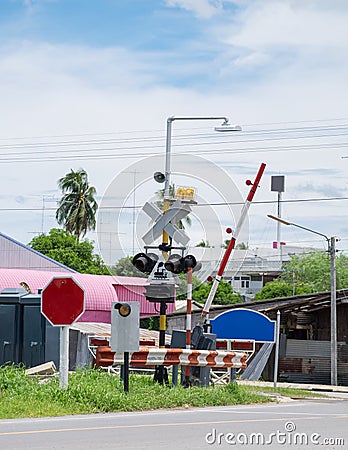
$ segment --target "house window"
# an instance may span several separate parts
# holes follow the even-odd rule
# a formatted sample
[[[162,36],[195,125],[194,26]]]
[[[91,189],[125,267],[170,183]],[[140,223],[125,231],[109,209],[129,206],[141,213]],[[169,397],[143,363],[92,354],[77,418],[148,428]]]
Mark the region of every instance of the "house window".
[[[262,281],[262,276],[260,275],[252,275],[251,277],[251,281],[263,282]]]
[[[233,279],[233,286],[236,290],[241,289],[250,289],[250,276],[234,276]]]
[[[241,276],[241,288],[248,289],[249,289],[250,285],[250,277],[248,276]]]

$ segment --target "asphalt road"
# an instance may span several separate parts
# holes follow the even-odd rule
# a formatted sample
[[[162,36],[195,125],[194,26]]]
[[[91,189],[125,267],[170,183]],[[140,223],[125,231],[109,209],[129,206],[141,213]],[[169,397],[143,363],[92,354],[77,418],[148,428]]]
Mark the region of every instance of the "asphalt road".
[[[343,398],[338,400],[330,398],[323,400],[297,400],[276,404],[172,410],[165,410],[134,413],[121,413],[36,419],[0,420],[0,450],[34,450],[67,449],[71,450],[138,449],[163,449],[167,450],[223,448],[248,449],[263,448],[278,449],[348,449],[348,400]]]

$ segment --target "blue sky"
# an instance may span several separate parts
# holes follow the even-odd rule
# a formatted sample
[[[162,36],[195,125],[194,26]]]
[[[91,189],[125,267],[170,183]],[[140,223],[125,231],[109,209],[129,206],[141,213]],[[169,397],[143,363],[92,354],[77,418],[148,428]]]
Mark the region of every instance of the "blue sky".
[[[208,89],[225,93],[248,87],[251,81],[255,85],[263,80],[272,78],[276,72],[293,63],[299,56],[299,46],[291,40],[286,47],[275,42],[251,43],[248,29],[242,32],[248,21],[258,20],[250,16],[249,6],[254,3],[262,10],[262,2],[241,2],[200,0],[196,1],[136,0],[81,1],[71,0],[3,0],[0,35],[5,46],[21,48],[26,45],[35,46],[42,45],[90,49],[96,52],[103,49],[127,51],[141,66],[142,70],[148,75],[141,86],[146,89],[155,85],[167,85],[177,87],[189,87],[197,90]],[[278,1],[279,15],[282,15],[282,6]],[[236,44],[232,41],[237,35]]]
[[[155,78],[156,82],[166,83],[171,76],[171,84],[181,85],[195,79],[198,66],[205,66],[204,78],[214,78],[210,67],[205,64],[208,59],[213,60],[224,45],[211,41],[206,29],[209,25],[209,19],[205,17],[195,17],[191,11],[186,11],[176,6],[169,7],[170,2],[163,1],[125,0],[78,1],[74,0],[56,1],[34,0],[25,2],[4,0],[5,14],[1,14],[2,38],[13,45],[21,45],[25,42],[87,47],[95,49],[112,48],[121,48],[140,56],[141,60],[156,63],[160,58],[161,72]],[[171,75],[170,67],[186,65],[186,71],[174,69],[175,80]],[[225,22],[221,17],[221,24]]]
[[[164,153],[166,119],[170,116],[226,116],[243,127],[241,135],[217,137],[212,131],[215,123],[175,123],[173,135],[173,154],[183,152],[205,157],[226,171],[245,197],[245,179],[253,177],[262,161],[267,163],[265,180],[258,194],[261,201],[272,201],[275,194],[270,192],[270,175],[283,173],[286,177],[284,216],[329,235],[336,234],[342,238],[342,249],[348,249],[348,228],[346,224],[346,201],[301,202],[312,198],[347,197],[346,137],[348,132],[348,60],[348,3],[341,0],[160,0],[0,0],[0,165],[2,169],[0,204],[0,230],[26,243],[38,232],[47,230],[55,225],[53,207],[59,195],[57,180],[72,168],[85,167],[101,198],[120,171],[139,170],[143,157]],[[264,203],[254,207],[250,214],[250,242],[257,246],[268,246],[274,239],[275,227],[265,216],[276,211],[276,204]],[[159,187],[150,183],[152,173],[145,173],[134,181],[141,184],[135,196],[144,200]],[[311,237],[284,229],[284,237],[289,243],[312,245]],[[194,242],[201,240],[203,230],[190,230]],[[206,170],[197,162],[203,180]],[[129,224],[135,218],[126,216],[123,220]],[[222,224],[233,219],[221,217]],[[197,175],[195,164],[190,170]]]
[[[74,0],[50,1],[3,1],[4,7],[1,19],[3,24],[18,24],[21,28],[13,31],[13,39],[21,38],[37,40],[43,40],[53,43],[81,44],[99,47],[118,45],[124,45],[132,49],[160,48],[164,37],[170,36],[173,25],[174,14],[170,15],[163,2],[145,2],[141,0],[123,1],[78,1]]]

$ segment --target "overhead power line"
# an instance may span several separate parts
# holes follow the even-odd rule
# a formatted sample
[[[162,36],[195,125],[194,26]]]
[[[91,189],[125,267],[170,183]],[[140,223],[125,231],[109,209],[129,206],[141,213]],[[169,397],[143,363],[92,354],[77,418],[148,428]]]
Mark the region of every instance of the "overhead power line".
[[[57,150],[37,152],[22,153],[22,155],[33,155],[33,157],[21,157],[11,158],[11,155],[21,155],[18,153],[0,153],[0,163],[25,162],[51,162],[58,161],[83,160],[97,160],[120,159],[126,158],[130,159],[154,156],[162,155],[163,152],[130,152],[130,150],[151,148],[152,149],[158,146],[146,146],[114,148],[105,149],[101,148],[96,148],[84,150],[69,150],[61,151],[57,155]],[[194,150],[190,149],[190,154],[202,155],[209,154],[236,154],[257,153],[305,151],[324,149],[324,150],[333,149],[339,149],[348,147],[348,142],[334,143],[312,144],[285,146],[255,147],[250,147],[235,149],[220,149]],[[114,154],[106,153],[101,154],[97,152],[104,151],[112,152],[116,150],[127,150],[127,152]],[[173,151],[172,154],[178,155],[187,153],[185,151],[181,152]],[[207,145],[205,142],[198,144],[189,144],[189,147],[201,145]],[[173,147],[187,147],[188,145],[177,144]],[[71,153],[68,155],[60,157],[61,153]],[[87,152],[94,152],[94,155],[88,155]],[[46,156],[34,156],[39,153]],[[223,144],[227,142],[222,142],[218,144]],[[289,138],[293,140],[298,138]],[[253,142],[249,140],[244,142]],[[53,154],[49,156],[46,155]]]
[[[77,140],[50,142],[39,142],[0,144],[0,163],[19,162],[64,161],[74,159],[100,159],[135,158],[161,154],[163,149],[165,136],[151,136],[105,139]],[[339,126],[313,127],[295,127],[284,129],[275,129],[246,131],[228,138],[218,138],[216,134],[180,134],[175,136],[174,149],[178,149],[190,146],[190,153],[196,154],[269,152],[274,151],[289,151],[319,149],[343,148],[348,146],[347,142],[337,142],[282,146],[278,145],[264,147],[220,148],[215,148],[226,144],[231,145],[266,142],[274,142],[286,140],[290,141],[308,139],[317,139],[348,136],[348,124]],[[158,152],[148,152],[148,150],[162,149]],[[211,146],[215,149],[206,148]]]
[[[294,199],[282,200],[281,199],[281,203],[290,203],[313,202],[324,202],[337,201],[348,200],[348,197],[332,197],[328,198],[323,197],[323,198]],[[195,207],[220,206],[234,206],[243,205],[245,202],[213,202],[209,203],[199,203],[195,204]],[[105,210],[138,209],[142,209],[144,205],[134,205],[124,206],[126,205],[119,206],[115,205],[115,206],[104,206],[99,207],[99,210]],[[1,208],[0,206],[0,211],[42,211],[42,207],[20,208]],[[276,204],[279,202],[276,200],[265,200],[261,201],[254,201],[253,204]],[[55,211],[57,208],[50,207],[46,207],[44,211]]]
[[[13,137],[0,138],[0,141],[9,141],[16,140],[20,141],[32,139],[48,139],[67,138],[91,136],[130,135],[134,136],[136,134],[162,133],[164,129],[164,128],[149,130],[130,130],[99,132],[73,133],[68,133],[53,135],[26,136],[18,137]],[[348,124],[348,117],[341,118],[336,118],[318,119],[295,121],[264,122],[259,123],[243,124],[243,127],[266,126],[280,125],[284,126],[285,125],[304,124],[327,123],[326,127],[343,126],[341,122],[346,121]],[[201,127],[190,126],[189,128],[180,128],[181,131],[186,130],[190,130],[188,131],[207,129],[207,126]],[[300,127],[285,128],[288,129],[292,129],[297,128],[301,129],[308,128],[314,128],[312,127]],[[332,122],[339,122],[341,125],[333,125]],[[323,128],[323,124],[321,126],[315,128]],[[284,130],[284,127],[278,129]]]
[[[145,137],[147,136],[138,137],[103,139],[77,140],[67,141],[39,142],[0,144],[0,149],[23,148],[54,147],[82,145],[107,144],[138,142],[149,141],[165,141],[165,134],[159,136]],[[332,133],[338,131],[346,133],[348,132],[348,124],[343,126],[313,127],[302,127],[282,129],[254,130],[248,131],[244,131],[238,134],[247,137],[257,135],[259,136],[272,134],[281,135],[292,133],[324,132],[328,132]],[[209,133],[197,134],[175,134],[175,140],[178,141],[196,139],[200,139],[204,138],[214,140],[221,141],[215,133]],[[241,142],[234,139],[233,142]],[[319,133],[319,137],[323,136]]]

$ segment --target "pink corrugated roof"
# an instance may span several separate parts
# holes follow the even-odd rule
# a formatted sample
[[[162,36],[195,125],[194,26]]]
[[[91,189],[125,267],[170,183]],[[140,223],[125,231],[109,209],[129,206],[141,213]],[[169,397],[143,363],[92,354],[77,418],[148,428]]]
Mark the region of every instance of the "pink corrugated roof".
[[[80,321],[93,321],[110,322],[110,317],[111,303],[115,301],[140,301],[140,313],[142,317],[157,314],[153,304],[147,301],[143,294],[145,284],[147,280],[144,278],[83,274],[75,273],[71,275],[80,285],[85,291],[86,305],[86,313],[81,317]],[[24,281],[28,284],[32,292],[36,293],[47,285],[53,277],[61,277],[67,275],[57,272],[30,270],[8,269],[0,269],[0,291],[6,288],[20,287],[20,283]],[[174,305],[169,303],[167,312],[174,312]]]

